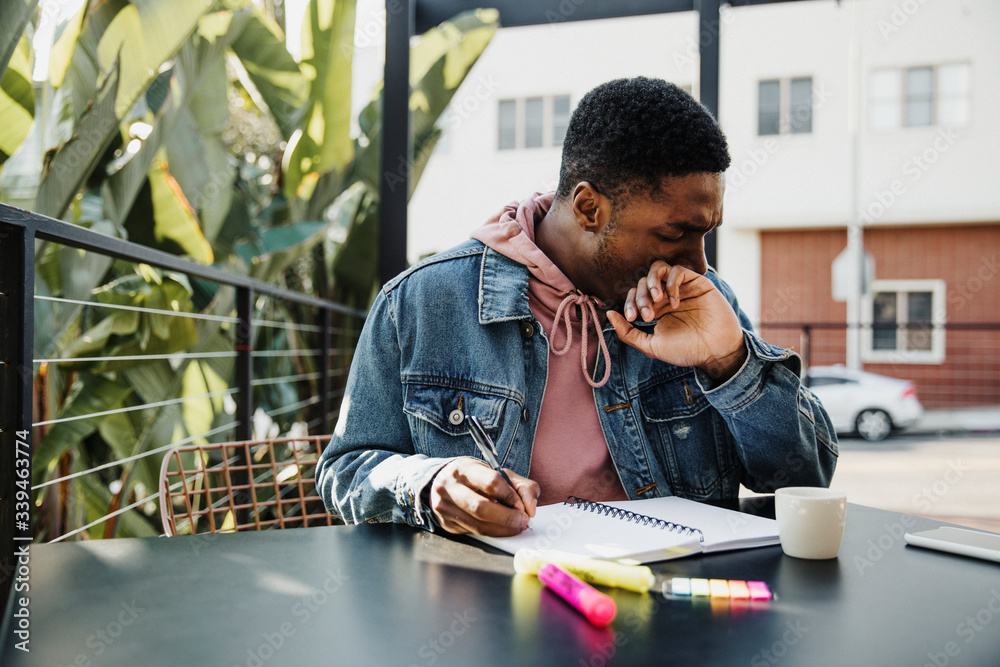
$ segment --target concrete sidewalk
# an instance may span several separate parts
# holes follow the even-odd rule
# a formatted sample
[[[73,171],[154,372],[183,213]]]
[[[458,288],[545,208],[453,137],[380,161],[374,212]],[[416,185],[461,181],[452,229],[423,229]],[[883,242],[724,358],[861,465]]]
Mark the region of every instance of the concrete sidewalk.
[[[981,433],[1000,432],[1000,406],[987,406],[972,408],[961,408],[946,410],[926,410],[920,420],[905,432],[910,433],[970,432]]]

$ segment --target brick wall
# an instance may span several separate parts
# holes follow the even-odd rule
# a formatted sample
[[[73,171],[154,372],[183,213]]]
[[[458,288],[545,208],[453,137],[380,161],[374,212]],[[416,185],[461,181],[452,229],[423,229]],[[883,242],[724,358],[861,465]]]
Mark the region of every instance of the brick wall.
[[[993,330],[947,328],[945,360],[942,364],[866,363],[864,369],[877,373],[914,380],[925,408],[940,408],[1000,404],[1000,242],[1000,225],[953,225],[949,226],[871,229],[865,230],[864,245],[874,258],[878,280],[940,279],[946,281],[946,318],[948,325],[994,324]],[[762,231],[761,319],[763,335],[771,342],[802,352],[801,329],[775,325],[802,322],[843,324],[846,320],[846,304],[832,301],[830,263],[847,244],[846,230]],[[846,362],[844,328],[812,328],[810,356],[813,366]]]

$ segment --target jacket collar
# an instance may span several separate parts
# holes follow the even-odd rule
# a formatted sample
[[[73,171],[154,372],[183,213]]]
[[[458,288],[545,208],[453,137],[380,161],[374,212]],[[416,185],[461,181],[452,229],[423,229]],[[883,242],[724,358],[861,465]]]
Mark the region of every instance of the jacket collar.
[[[525,266],[484,245],[480,272],[479,289],[479,320],[480,324],[512,320],[532,318],[528,297],[529,270]]]

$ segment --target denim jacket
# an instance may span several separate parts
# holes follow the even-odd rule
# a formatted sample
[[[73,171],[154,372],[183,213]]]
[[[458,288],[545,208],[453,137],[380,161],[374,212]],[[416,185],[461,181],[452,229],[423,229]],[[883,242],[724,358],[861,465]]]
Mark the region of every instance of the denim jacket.
[[[473,240],[411,267],[385,285],[374,302],[357,346],[335,432],[317,467],[317,484],[327,507],[348,522],[401,522],[433,529],[435,522],[420,493],[439,469],[455,456],[482,458],[462,422],[465,414],[478,416],[496,444],[501,465],[528,477],[534,437],[546,382],[549,342],[528,307],[528,268]],[[748,351],[746,363],[730,380],[714,388],[704,372],[652,360],[619,340],[610,325],[604,330],[613,367],[608,383],[594,390],[597,411],[615,468],[629,499],[676,495],[695,499],[736,498],[740,484],[763,493],[788,485],[829,485],[839,452],[830,419],[816,398],[800,382],[801,360],[794,353],[768,344],[752,333],[748,318],[739,310],[732,290],[710,269],[708,276],[738,312]],[[601,356],[594,377],[605,374]]]

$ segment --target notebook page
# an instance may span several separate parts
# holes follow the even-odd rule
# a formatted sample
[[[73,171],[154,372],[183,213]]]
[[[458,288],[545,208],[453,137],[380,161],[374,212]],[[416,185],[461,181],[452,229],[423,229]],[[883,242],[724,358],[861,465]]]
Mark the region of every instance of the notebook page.
[[[678,497],[662,497],[641,500],[606,502],[607,505],[700,529],[704,536],[702,547],[705,552],[779,544],[778,527],[775,520],[696,502]]]
[[[512,554],[521,548],[540,550],[556,550],[593,558],[610,559],[626,559],[648,562],[680,557],[699,552],[698,536],[685,535],[657,527],[633,523],[620,518],[598,514],[560,503],[539,507],[531,520],[532,528],[512,537],[490,537],[474,535],[469,536]]]

